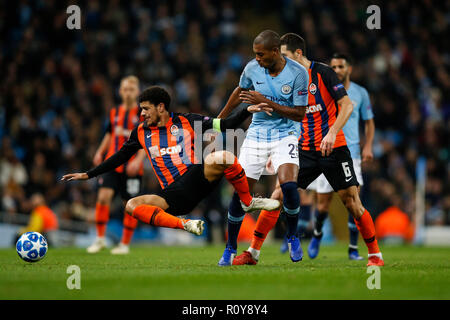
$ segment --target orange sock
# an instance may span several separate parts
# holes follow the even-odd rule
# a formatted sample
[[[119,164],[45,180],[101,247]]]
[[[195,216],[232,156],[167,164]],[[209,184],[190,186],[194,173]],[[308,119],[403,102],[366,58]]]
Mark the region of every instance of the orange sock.
[[[252,200],[252,196],[250,194],[248,183],[245,172],[235,156],[234,164],[224,170],[224,174],[226,179],[231,183],[238,194],[240,199],[244,204],[248,206]]]
[[[359,219],[354,219],[355,223],[363,238],[368,248],[369,254],[378,253],[380,252],[377,241],[376,236],[374,224],[370,214],[366,209],[364,213]]]
[[[147,224],[159,227],[164,227],[178,229],[184,229],[182,223],[182,219],[181,219],[170,214],[158,207],[150,205],[139,205],[134,209],[133,213],[133,217]]]
[[[125,212],[124,214],[123,225],[123,232],[122,236],[121,243],[128,245],[131,241],[133,234],[138,222],[138,220],[129,215]]]
[[[268,233],[275,225],[278,219],[281,210],[270,211],[262,210],[258,218],[254,232],[254,233],[250,247],[259,251]]]
[[[98,237],[104,237],[106,230],[106,225],[109,219],[109,205],[103,205],[97,202],[96,207],[95,218],[97,234]]]

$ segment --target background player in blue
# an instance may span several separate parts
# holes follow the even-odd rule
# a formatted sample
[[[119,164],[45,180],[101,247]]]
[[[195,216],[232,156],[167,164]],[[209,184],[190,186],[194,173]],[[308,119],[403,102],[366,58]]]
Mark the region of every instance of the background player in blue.
[[[265,30],[256,37],[253,43],[253,48],[256,58],[249,62],[242,73],[238,87],[234,90],[224,108],[218,117],[223,119],[242,102],[250,104],[266,104],[274,111],[270,115],[263,112],[253,115],[252,121],[241,149],[239,160],[245,171],[251,190],[262,174],[270,155],[274,169],[278,176],[283,194],[283,209],[287,214],[288,230],[287,234],[291,260],[295,262],[300,261],[303,255],[297,233],[297,226],[300,200],[297,190],[298,158],[298,144],[297,140],[300,133],[300,122],[305,114],[307,103],[307,89],[309,78],[307,70],[296,62],[283,56],[280,51],[281,41],[278,34],[270,30]],[[229,208],[228,221],[228,241],[219,265],[231,265],[237,250],[237,237],[245,213],[240,206],[238,197],[235,193]],[[260,250],[254,250],[253,254],[257,259]],[[261,215],[271,213],[263,211]]]
[[[339,79],[343,84],[354,107],[352,114],[343,128],[343,130],[352,159],[355,172],[359,185],[362,186],[363,182],[361,171],[361,156],[359,130],[359,124],[360,118],[364,121],[365,143],[362,152],[362,162],[370,162],[373,158],[372,146],[375,128],[372,109],[368,93],[366,89],[350,80],[350,76],[352,71],[352,63],[351,58],[343,54],[337,53],[332,56],[330,65],[336,73]],[[317,194],[317,211],[313,238],[308,249],[308,254],[312,259],[318,256],[323,224],[328,215],[329,209],[333,194],[333,189],[322,173],[316,180],[315,186]],[[359,255],[357,244],[359,233],[351,213],[349,216],[348,223],[350,238],[348,253],[351,260],[362,260],[363,258]]]

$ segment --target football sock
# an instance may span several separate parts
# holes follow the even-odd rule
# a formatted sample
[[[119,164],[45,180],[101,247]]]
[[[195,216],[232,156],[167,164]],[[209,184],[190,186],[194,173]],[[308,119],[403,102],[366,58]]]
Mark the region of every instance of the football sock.
[[[359,230],[368,248],[369,255],[371,254],[375,254],[380,252],[377,241],[375,232],[375,228],[370,214],[366,209],[362,216],[358,219],[354,219],[357,227]]]
[[[311,215],[311,207],[310,205],[306,205],[304,206],[300,206],[300,212],[298,222],[298,231],[299,237],[300,237],[305,234],[307,227],[308,227]]]
[[[106,225],[109,219],[109,209],[110,211],[109,205],[105,205],[98,203],[96,205],[95,218],[97,234],[98,237],[104,237],[105,235],[106,229]]]
[[[328,212],[324,211],[325,212],[321,212],[317,210],[316,209],[315,218],[314,231],[314,235],[317,236],[321,235],[324,222],[328,216]]]
[[[276,224],[280,213],[280,209],[274,211],[270,211],[262,210],[258,218],[252,239],[251,243],[250,248],[259,251],[262,245],[265,240],[268,233]]]
[[[138,222],[138,220],[129,215],[125,212],[123,222],[123,232],[122,236],[121,243],[128,245],[130,242],[132,238],[133,234]]]
[[[349,239],[350,237],[349,245],[349,249],[352,250],[357,250],[357,245],[359,234],[358,228],[357,228],[352,215],[350,213],[349,216],[348,222],[349,232]]]
[[[237,240],[239,233],[240,228],[245,215],[245,213],[240,203],[239,197],[237,193],[234,193],[231,201],[229,206],[228,219],[228,235],[227,246],[231,246],[235,251],[237,248]]]
[[[297,236],[297,230],[298,220],[300,208],[300,198],[299,194],[297,190],[297,182],[287,182],[280,185],[283,193],[283,208],[286,213],[287,227],[287,237],[289,238],[293,236]]]
[[[181,219],[170,214],[166,212],[160,208],[152,205],[138,205],[133,211],[133,217],[147,224],[159,227],[164,227],[178,229],[184,229]]]
[[[244,171],[237,158],[235,157],[234,164],[224,170],[224,174],[226,179],[232,184],[240,199],[246,206],[249,206],[252,199],[249,189],[247,178]]]

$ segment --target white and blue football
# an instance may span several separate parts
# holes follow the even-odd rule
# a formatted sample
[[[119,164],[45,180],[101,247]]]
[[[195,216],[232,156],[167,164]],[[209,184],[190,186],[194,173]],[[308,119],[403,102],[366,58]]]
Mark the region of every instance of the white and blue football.
[[[46,240],[44,236],[37,232],[28,232],[21,235],[16,244],[16,249],[18,254],[20,258],[27,262],[36,262],[44,258],[48,250],[48,245]]]

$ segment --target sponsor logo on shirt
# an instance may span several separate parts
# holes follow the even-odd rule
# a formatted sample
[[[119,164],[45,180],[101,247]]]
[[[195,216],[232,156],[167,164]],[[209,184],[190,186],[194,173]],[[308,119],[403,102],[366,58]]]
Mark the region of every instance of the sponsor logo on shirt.
[[[344,89],[344,85],[340,83],[340,84],[335,85],[333,88],[334,91],[338,91],[340,89]]]
[[[316,104],[318,105],[314,105],[306,107],[306,114],[310,113],[319,112],[323,110],[322,106],[320,105],[322,104]]]

